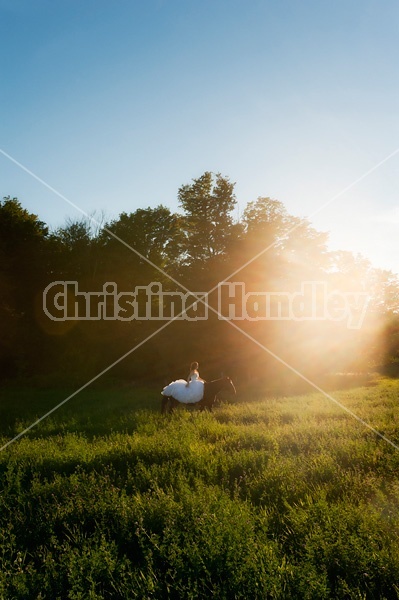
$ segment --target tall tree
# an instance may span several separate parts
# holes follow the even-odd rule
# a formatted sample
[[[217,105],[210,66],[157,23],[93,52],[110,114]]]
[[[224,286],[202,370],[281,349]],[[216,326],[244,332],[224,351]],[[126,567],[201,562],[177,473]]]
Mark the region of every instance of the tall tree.
[[[51,248],[51,253],[49,257],[51,274],[53,279],[80,281],[91,282],[95,276],[98,266],[98,242],[97,235],[99,234],[94,231],[89,219],[84,218],[76,220],[68,219],[65,225],[59,228],[49,236],[49,245]]]
[[[241,226],[234,223],[232,212],[236,205],[236,199],[234,193],[234,184],[227,178],[218,173],[205,172],[200,178],[194,179],[192,184],[188,184],[181,187],[178,192],[179,202],[185,213],[184,223],[185,242],[184,247],[186,263],[197,268],[204,268],[209,259],[226,257],[230,246],[241,230]]]
[[[327,234],[316,231],[306,219],[296,217],[288,213],[283,204],[279,201],[268,198],[261,197],[255,202],[250,202],[244,211],[243,218],[246,233],[243,248],[243,254],[252,258],[259,254],[259,258],[252,263],[252,271],[257,273],[256,279],[266,281],[273,279],[279,286],[282,282],[295,281],[309,277],[320,277],[321,272],[329,266],[329,260],[326,246]]]
[[[48,230],[44,223],[35,215],[30,213],[22,207],[17,198],[6,197],[0,204],[0,319],[2,335],[0,342],[0,356],[4,374],[25,370],[24,365],[29,364],[29,359],[38,354],[38,350],[35,346],[38,340],[38,330],[36,326],[35,311],[35,297],[41,291],[43,282],[45,278],[45,243],[47,239]]]
[[[153,208],[139,209],[132,213],[123,213],[116,219],[107,225],[101,232],[100,239],[103,250],[105,270],[111,275],[113,271],[116,277],[121,277],[137,284],[149,283],[156,276],[160,282],[162,274],[148,263],[143,257],[161,269],[173,275],[177,274],[182,243],[181,218],[163,205]]]

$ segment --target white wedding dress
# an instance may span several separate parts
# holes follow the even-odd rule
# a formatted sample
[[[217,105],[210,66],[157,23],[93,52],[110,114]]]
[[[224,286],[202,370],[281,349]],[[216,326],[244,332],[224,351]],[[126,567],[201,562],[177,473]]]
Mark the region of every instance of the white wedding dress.
[[[161,393],[165,396],[171,396],[182,403],[189,404],[198,402],[203,398],[204,388],[204,382],[200,380],[198,374],[195,373],[191,375],[189,384],[187,387],[187,380],[181,379],[172,382],[164,388]]]

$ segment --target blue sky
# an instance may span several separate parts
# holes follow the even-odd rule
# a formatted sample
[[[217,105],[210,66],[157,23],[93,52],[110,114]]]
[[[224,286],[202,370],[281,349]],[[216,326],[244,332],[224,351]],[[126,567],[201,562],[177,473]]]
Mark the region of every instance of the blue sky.
[[[221,172],[235,182],[240,211],[259,195],[280,199],[293,215],[309,216],[316,229],[330,232],[331,247],[361,252],[376,266],[399,271],[399,151],[315,216],[314,212],[399,148],[399,5],[398,1],[345,0],[328,1],[242,0],[34,0],[0,0],[0,27],[2,39],[0,148],[88,213],[103,211],[109,220],[124,211],[163,204],[177,211],[177,189],[206,170]],[[79,218],[79,213],[0,153],[1,195],[17,196],[25,207],[53,227],[64,224],[66,217]]]

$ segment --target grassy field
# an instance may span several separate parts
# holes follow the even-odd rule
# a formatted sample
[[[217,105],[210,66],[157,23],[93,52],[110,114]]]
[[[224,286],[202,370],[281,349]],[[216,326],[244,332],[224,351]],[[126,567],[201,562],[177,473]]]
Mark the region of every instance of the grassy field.
[[[269,398],[260,390],[239,394],[233,404],[220,404],[212,414],[181,410],[171,416],[159,415],[159,389],[111,388],[85,390],[0,454],[1,485],[0,500],[0,599],[203,599],[346,599],[399,598],[399,452],[321,394],[312,394],[283,398]],[[339,401],[399,445],[399,380],[379,379],[369,386],[333,393]],[[69,391],[33,390],[18,388],[1,389],[1,445],[67,396]]]

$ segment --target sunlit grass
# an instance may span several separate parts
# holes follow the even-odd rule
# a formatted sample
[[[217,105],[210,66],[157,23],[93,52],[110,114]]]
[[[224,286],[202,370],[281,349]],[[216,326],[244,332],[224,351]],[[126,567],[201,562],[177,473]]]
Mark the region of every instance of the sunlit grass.
[[[86,390],[0,454],[2,489],[0,497],[1,542],[0,565],[0,597],[9,598],[316,598],[399,598],[399,486],[397,482],[399,452],[320,393],[277,399],[241,391],[236,401],[218,406],[212,414],[181,410],[170,416],[161,416],[159,390],[122,389]],[[398,380],[381,380],[374,386],[332,393],[337,400],[395,442],[399,440]],[[2,390],[2,443],[31,423],[31,419],[58,402],[60,392]]]

